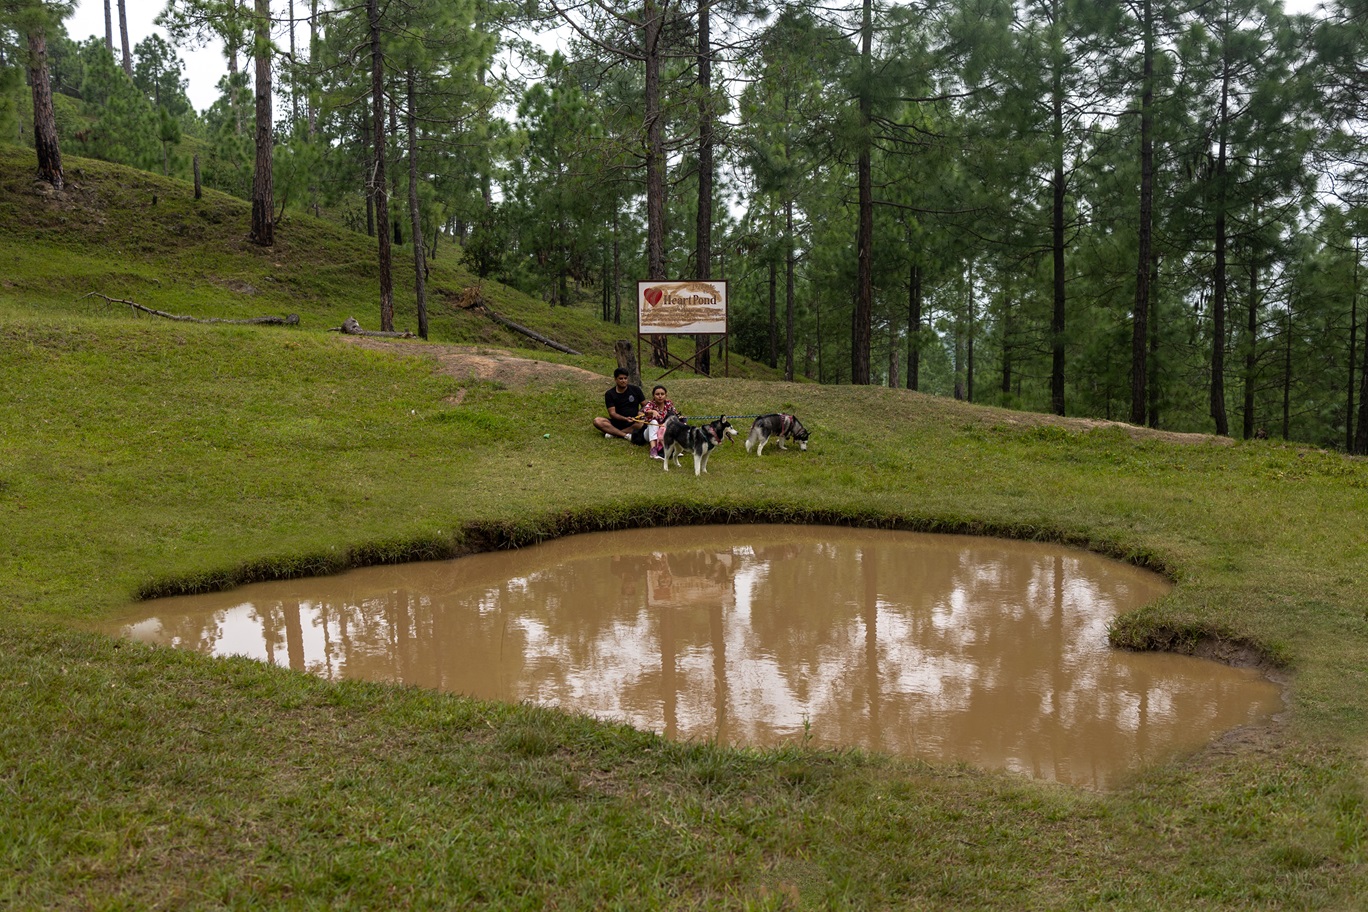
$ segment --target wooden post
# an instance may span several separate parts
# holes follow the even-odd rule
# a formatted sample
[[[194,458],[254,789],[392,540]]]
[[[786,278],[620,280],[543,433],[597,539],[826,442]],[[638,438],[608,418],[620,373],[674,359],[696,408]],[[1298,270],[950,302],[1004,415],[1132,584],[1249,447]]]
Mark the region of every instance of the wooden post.
[[[615,350],[618,366],[628,369],[629,383],[640,388],[641,384],[638,361],[630,340],[616,340],[615,345]]]

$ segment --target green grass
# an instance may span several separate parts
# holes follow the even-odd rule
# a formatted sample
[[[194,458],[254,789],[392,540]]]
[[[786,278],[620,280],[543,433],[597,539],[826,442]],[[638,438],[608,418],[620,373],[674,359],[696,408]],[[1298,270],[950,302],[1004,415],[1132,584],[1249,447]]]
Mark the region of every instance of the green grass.
[[[1348,909],[1368,907],[1364,747],[1368,745],[1368,462],[1279,444],[1179,443],[1147,434],[965,405],[899,391],[732,379],[671,378],[671,396],[692,414],[795,410],[814,434],[810,450],[747,459],[739,446],[718,452],[706,477],[670,472],[590,431],[607,380],[571,378],[509,388],[436,374],[430,361],[358,348],[324,330],[364,304],[368,245],[325,226],[285,225],[281,249],[267,254],[231,244],[247,223],[243,206],[225,198],[213,241],[176,235],[135,205],[151,176],[83,162],[109,201],[97,220],[33,211],[20,157],[0,154],[0,495],[0,908],[451,908]],[[683,743],[534,707],[493,704],[395,686],[327,682],[238,659],[216,660],[78,632],[136,597],[525,544],[585,530],[760,519],[1004,535],[1079,545],[1164,571],[1178,583],[1169,597],[1118,620],[1112,636],[1126,646],[1251,653],[1289,678],[1287,718],[1137,774],[1113,792],[1093,793],[968,769],[794,746],[762,751]],[[578,333],[585,356],[555,359],[606,373],[614,333],[577,308],[553,311],[499,288],[510,317],[552,335]],[[300,328],[182,325],[72,298],[91,289],[196,316],[300,312]],[[447,313],[440,339],[490,343],[488,320]]]

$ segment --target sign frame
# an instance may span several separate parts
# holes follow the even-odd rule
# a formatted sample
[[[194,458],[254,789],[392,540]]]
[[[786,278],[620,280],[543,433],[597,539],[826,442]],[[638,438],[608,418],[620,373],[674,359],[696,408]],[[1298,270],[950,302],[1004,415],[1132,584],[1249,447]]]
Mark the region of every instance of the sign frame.
[[[637,280],[637,361],[641,363],[641,338],[676,335],[699,335],[718,336],[702,350],[702,353],[722,345],[725,356],[725,375],[729,375],[728,316],[729,284],[727,279],[670,279],[666,280]],[[701,352],[695,348],[691,357],[681,359],[669,351],[668,340],[659,343],[652,338],[652,349],[664,352],[666,362],[677,362],[661,378],[684,366],[690,366],[699,373],[698,357]]]

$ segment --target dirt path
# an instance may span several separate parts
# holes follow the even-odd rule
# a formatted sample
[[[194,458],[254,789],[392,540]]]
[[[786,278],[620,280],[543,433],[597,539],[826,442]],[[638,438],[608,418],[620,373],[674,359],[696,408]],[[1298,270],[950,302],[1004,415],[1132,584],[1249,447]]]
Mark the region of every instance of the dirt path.
[[[600,374],[576,367],[520,357],[506,350],[481,346],[471,346],[378,339],[352,336],[342,336],[349,343],[372,350],[407,356],[421,357],[435,361],[439,373],[456,378],[497,382],[509,387],[519,387],[545,381],[604,379]]]

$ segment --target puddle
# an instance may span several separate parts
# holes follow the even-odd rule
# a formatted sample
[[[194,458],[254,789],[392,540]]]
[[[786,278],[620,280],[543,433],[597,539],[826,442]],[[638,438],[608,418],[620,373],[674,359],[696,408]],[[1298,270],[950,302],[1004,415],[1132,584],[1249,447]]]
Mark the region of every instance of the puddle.
[[[525,549],[446,561],[359,570],[336,576],[247,586],[227,592],[144,602],[103,628],[106,632],[216,655],[242,655],[326,677],[393,681],[496,700],[530,701],[626,722],[671,737],[760,746],[805,741],[815,746],[849,746],[938,761],[959,761],[1082,786],[1105,787],[1132,766],[1197,748],[1233,728],[1266,720],[1283,707],[1279,689],[1256,672],[1183,656],[1110,650],[1105,637],[1110,617],[1163,596],[1170,584],[1157,575],[1091,554],[1053,546],[982,538],[803,526],[713,526],[580,535]]]

